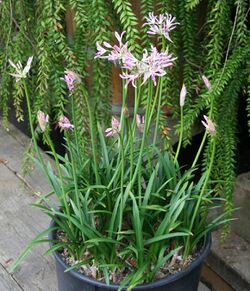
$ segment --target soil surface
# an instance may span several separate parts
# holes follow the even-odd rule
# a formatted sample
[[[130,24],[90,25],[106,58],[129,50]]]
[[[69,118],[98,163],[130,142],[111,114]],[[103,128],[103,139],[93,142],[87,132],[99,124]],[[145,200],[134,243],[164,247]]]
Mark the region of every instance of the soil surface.
[[[185,260],[183,259],[182,255],[177,253],[161,268],[159,270],[155,275],[153,281],[158,280],[177,273],[185,269],[200,255],[202,248],[202,242],[193,253]],[[126,261],[126,267],[120,269],[116,268],[113,272],[110,273],[109,279],[112,284],[119,284],[129,274],[134,271],[134,267],[136,263],[134,259],[130,258]],[[84,275],[92,278],[105,283],[105,279],[102,274],[98,269],[98,265],[92,264],[94,263],[90,263],[81,266],[75,269],[75,270]],[[75,265],[80,262],[76,260],[71,256],[70,257],[68,250],[64,248],[60,248],[58,252],[61,256],[64,262],[70,267]],[[57,239],[60,241],[67,241],[65,234],[61,231],[57,231]],[[91,255],[87,250],[84,254],[83,261],[91,260]],[[151,269],[155,268],[152,264]]]

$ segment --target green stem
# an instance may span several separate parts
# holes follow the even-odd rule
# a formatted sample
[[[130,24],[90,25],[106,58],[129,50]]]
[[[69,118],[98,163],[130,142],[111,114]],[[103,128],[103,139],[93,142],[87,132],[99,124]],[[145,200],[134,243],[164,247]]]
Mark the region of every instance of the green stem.
[[[120,183],[121,199],[120,208],[119,227],[118,225],[119,233],[122,230],[122,223],[123,215],[124,203],[124,199],[123,195],[124,191],[124,159],[123,144],[121,140],[121,172]],[[118,239],[120,238],[120,234],[118,234],[117,240]]]
[[[46,167],[43,159],[41,155],[41,153],[37,144],[35,133],[34,129],[33,124],[32,116],[30,103],[29,96],[27,88],[25,81],[22,82],[24,89],[26,98],[28,113],[29,121],[31,132],[32,137],[34,144],[35,149],[38,155],[39,161],[41,162],[44,172],[47,173],[46,171]],[[50,181],[52,180],[50,179],[49,179]]]
[[[145,151],[145,146],[146,140],[148,136],[148,129],[150,125],[149,122],[149,114],[150,106],[152,99],[152,82],[150,79],[149,84],[149,91],[147,100],[147,104],[145,116],[145,121],[143,133],[140,150],[139,155],[134,173],[130,186],[131,188],[134,184],[140,167],[141,167],[141,163],[143,154],[144,149]]]
[[[160,119],[161,104],[162,96],[163,78],[164,77],[159,77],[159,81],[157,86],[156,97],[155,95],[155,100],[157,100],[158,93],[158,89],[159,87],[159,92],[158,103],[157,110],[156,121],[154,135],[153,142],[153,146],[157,145],[156,144],[158,132],[158,130]],[[162,37],[162,51],[165,52],[166,50],[166,44],[165,37]]]
[[[212,138],[212,153],[210,161],[209,167],[206,173],[206,177],[199,195],[198,200],[196,204],[195,209],[192,216],[191,222],[189,228],[189,232],[191,232],[194,224],[194,222],[197,217],[197,213],[199,208],[205,191],[209,180],[213,164],[214,160],[216,144],[214,138]],[[185,244],[184,255],[185,259],[188,256],[191,250],[190,245],[190,234],[187,239],[187,243]]]
[[[84,93],[85,99],[85,101],[87,105],[87,108],[89,116],[90,129],[91,139],[92,152],[93,156],[94,164],[94,171],[97,184],[101,185],[100,177],[98,172],[97,157],[97,156],[96,137],[94,131],[94,125],[92,111],[90,107],[89,100],[85,95]]]
[[[44,132],[45,138],[49,146],[50,147],[53,154],[53,156],[55,160],[56,166],[58,173],[60,181],[61,186],[62,196],[64,204],[66,210],[66,214],[69,216],[70,215],[69,206],[67,200],[66,194],[64,188],[64,181],[60,165],[57,154],[54,147],[53,142],[52,142],[48,133],[49,132]]]
[[[178,159],[179,154],[181,147],[183,136],[183,126],[184,128],[183,123],[184,125],[183,116],[183,106],[180,107],[181,113],[181,125],[180,134],[179,138],[178,145],[175,155],[174,162],[176,163]]]
[[[195,167],[197,162],[199,158],[205,143],[207,136],[207,132],[206,130],[203,136],[203,139],[202,140],[199,148],[196,155],[191,167],[192,168],[194,168]]]
[[[36,152],[37,152],[39,160],[40,161],[44,172],[48,178],[52,186],[53,186],[53,183],[50,177],[47,172],[46,166],[43,159],[39,148],[36,141],[35,133],[33,125],[31,109],[30,101],[28,92],[27,87],[25,82],[23,80],[23,85],[25,93],[28,111],[29,120],[31,131],[32,136]],[[62,188],[63,200],[65,207],[67,215],[69,215],[69,210],[67,201],[63,186],[62,179],[62,175],[60,175],[61,184]],[[53,146],[52,141],[51,143],[52,147],[51,147],[53,154],[54,155],[57,167],[59,170],[59,174],[60,172],[60,168],[58,159]]]
[[[77,174],[75,162],[71,145],[68,133],[69,132],[65,131],[65,135],[67,142],[68,147],[70,154],[72,169],[74,182],[75,196],[74,194],[75,200],[75,202],[79,211],[81,211],[81,208],[79,196],[79,191],[78,187]],[[80,216],[80,222],[83,227],[83,218],[81,214]],[[84,235],[82,231],[82,237],[84,241]],[[76,129],[73,130],[76,131]]]
[[[129,140],[127,145],[125,149],[125,155],[127,151],[127,146],[131,145],[130,146],[130,180],[132,180],[134,165],[134,151],[136,136],[136,117],[138,113],[139,106],[140,100],[140,96],[141,88],[139,82],[139,80],[136,84],[135,93],[135,99],[134,106],[133,119],[131,127],[129,133]]]
[[[81,154],[79,150],[79,138],[77,132],[77,124],[75,112],[75,102],[74,97],[75,99],[74,95],[71,95],[71,108],[73,123],[75,127],[74,132],[74,137],[76,144],[77,153],[79,158],[81,158]]]
[[[162,90],[163,82],[162,78],[160,78],[159,83],[159,87],[160,87],[159,92],[158,103],[157,112],[155,128],[154,134],[153,145],[154,147],[156,144],[157,137],[159,124],[160,118],[161,105],[162,95]],[[157,94],[156,93],[155,99],[157,98]]]
[[[205,132],[199,148],[196,155],[191,168],[194,168],[195,167],[197,162],[199,158],[205,143],[207,136],[207,132],[205,129]],[[212,115],[214,104],[214,98],[212,98],[211,103],[209,114],[209,115],[210,120]]]

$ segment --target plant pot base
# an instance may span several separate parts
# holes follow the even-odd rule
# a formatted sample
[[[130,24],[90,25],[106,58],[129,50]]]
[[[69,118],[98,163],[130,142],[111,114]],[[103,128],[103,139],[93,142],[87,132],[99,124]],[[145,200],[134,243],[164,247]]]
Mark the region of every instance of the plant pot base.
[[[160,279],[151,283],[136,286],[133,290],[143,290],[166,291],[196,291],[198,287],[199,283],[202,265],[210,250],[211,246],[211,234],[209,233],[206,237],[205,241],[205,245],[202,250],[201,254],[185,269],[175,274],[167,276],[166,278]],[[54,256],[56,261],[56,265],[58,284],[58,291],[105,291],[118,290],[119,286],[117,285],[108,285],[104,283],[88,277],[74,270],[68,272],[64,272],[68,267],[58,252],[54,252]],[[49,239],[56,239],[56,234],[52,232],[49,235]],[[52,221],[51,226],[55,225]]]

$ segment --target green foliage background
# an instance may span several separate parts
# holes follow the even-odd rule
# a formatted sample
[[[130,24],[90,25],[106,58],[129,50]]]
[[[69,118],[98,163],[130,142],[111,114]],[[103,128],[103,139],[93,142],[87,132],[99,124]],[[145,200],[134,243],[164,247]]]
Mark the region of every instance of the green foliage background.
[[[135,13],[133,0],[2,0],[0,6],[0,107],[2,111],[3,126],[8,127],[9,99],[13,100],[17,120],[22,121],[24,117],[21,105],[23,94],[9,75],[8,59],[25,62],[30,55],[34,55],[34,63],[32,69],[32,78],[29,86],[32,97],[32,107],[34,115],[40,109],[52,114],[56,120],[67,103],[65,83],[60,80],[66,68],[76,71],[82,78],[81,89],[84,94],[76,92],[78,100],[75,110],[78,122],[77,128],[83,132],[89,127],[85,115],[86,110],[85,97],[89,98],[93,103],[93,110],[105,119],[110,108],[111,92],[111,76],[110,65],[106,62],[99,60],[92,61],[95,53],[95,44],[97,40],[112,41],[112,30],[122,31],[126,29],[126,37],[133,53],[141,53],[144,47],[149,45],[149,40],[144,28],[137,25],[152,9],[157,13],[168,12],[175,16],[180,24],[172,35],[173,43],[170,48],[178,58],[175,68],[170,73],[164,85],[164,103],[172,106],[174,114],[178,116],[179,112],[178,104],[180,87],[184,81],[188,89],[188,95],[185,107],[185,145],[190,142],[194,123],[199,120],[210,104],[210,100],[214,98],[214,119],[219,129],[216,150],[217,156],[213,172],[214,178],[225,181],[218,183],[218,192],[223,191],[227,200],[226,209],[231,209],[233,185],[235,174],[235,158],[237,123],[237,116],[239,100],[244,94],[248,94],[246,110],[250,119],[250,73],[249,0],[158,0],[140,0],[139,15]],[[75,10],[75,36],[67,37],[65,15],[68,9]],[[208,77],[212,85],[212,90],[208,91],[201,82],[202,73]],[[210,145],[208,142],[203,162],[205,168],[210,156]],[[86,76],[92,81],[90,86],[86,81]]]

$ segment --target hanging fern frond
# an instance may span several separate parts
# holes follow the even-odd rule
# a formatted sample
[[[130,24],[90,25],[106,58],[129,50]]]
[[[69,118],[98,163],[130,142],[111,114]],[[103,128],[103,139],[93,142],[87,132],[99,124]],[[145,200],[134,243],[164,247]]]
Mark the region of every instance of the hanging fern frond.
[[[205,54],[207,74],[209,77],[213,77],[217,70],[222,66],[224,58],[224,54],[227,43],[224,39],[228,39],[232,28],[232,24],[230,20],[230,7],[227,0],[216,1],[218,0],[210,0],[209,3],[207,15],[208,15],[207,24],[207,36],[205,42]]]
[[[180,52],[182,54],[178,56],[178,60],[179,64],[182,69],[182,76],[179,75],[179,79],[181,79],[188,89],[189,98],[186,98],[184,113],[189,112],[190,108],[193,103],[192,97],[194,94],[194,89],[197,83],[197,79],[198,75],[196,66],[200,61],[198,57],[197,50],[199,50],[199,45],[197,37],[197,19],[195,13],[192,11],[187,12],[187,11],[181,0],[178,4],[178,13],[177,15],[178,19],[182,19],[183,24],[179,27],[181,34],[181,41],[180,45],[182,49]],[[185,132],[185,138],[187,144],[192,137],[192,130]],[[179,84],[178,89],[178,93],[176,90],[176,100],[178,100],[180,88],[181,88],[182,84]],[[179,106],[176,107],[179,109]]]
[[[148,16],[149,13],[154,12],[154,0],[141,0],[140,3],[140,14],[142,21],[142,23],[144,23],[145,17]],[[147,26],[143,26],[141,29],[141,44],[142,48],[149,48],[150,46],[150,40],[149,36],[147,32],[148,28]]]
[[[235,47],[241,45],[245,45],[247,40],[248,30],[247,24],[246,22],[247,18],[247,14],[249,13],[250,6],[250,2],[245,0],[235,0],[236,14],[237,19],[236,19],[235,38]]]
[[[194,9],[196,7],[200,4],[201,0],[186,0],[185,6],[188,12],[188,10],[190,10]]]
[[[104,62],[96,58],[92,63],[93,75],[93,90],[94,106],[96,106],[98,112],[97,116],[104,120],[106,115],[106,119],[109,119],[110,106],[111,102],[111,71],[110,73],[111,68],[109,62]],[[104,42],[103,41],[110,42],[111,36],[110,26],[111,26],[108,13],[109,13],[108,9],[103,0],[95,0],[90,2],[92,6],[93,24],[95,29],[92,33],[92,44],[95,50],[96,41]]]
[[[138,21],[136,16],[132,9],[132,5],[129,0],[112,0],[114,7],[115,10],[119,16],[122,27],[123,30],[126,31],[126,40],[128,41],[130,50],[133,52],[140,54],[142,51],[141,45],[139,43],[140,38],[138,29],[137,24],[138,26]]]
[[[247,81],[247,109],[246,107],[248,120],[249,133],[250,135],[250,61],[248,60],[246,69]]]
[[[227,61],[224,68],[217,72],[217,73],[213,80],[211,80],[212,88],[211,92],[206,90],[202,95],[197,98],[195,103],[185,115],[185,123],[184,121],[185,132],[188,133],[190,132],[195,121],[200,115],[202,110],[206,108],[210,103],[212,99],[218,99],[216,98],[222,99],[220,97],[223,92],[230,81],[237,73],[242,64],[246,59],[250,52],[250,46],[242,47],[235,51],[233,55]]]
[[[225,100],[228,100],[224,104],[220,109],[218,113],[217,122],[220,129],[220,139],[219,143],[220,149],[217,151],[221,154],[220,160],[225,161],[221,165],[220,172],[218,178],[222,178],[223,182],[223,194],[225,198],[225,210],[229,219],[232,215],[233,205],[233,195],[235,176],[235,171],[237,143],[237,138],[236,134],[237,128],[237,119],[239,98],[238,97],[240,90],[242,78],[241,72],[238,74],[236,74],[235,79],[231,82],[224,95]],[[230,228],[228,223],[224,229],[223,236],[227,235]],[[218,171],[218,167],[216,167]]]

